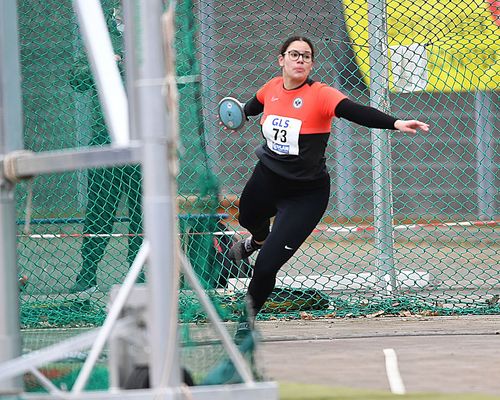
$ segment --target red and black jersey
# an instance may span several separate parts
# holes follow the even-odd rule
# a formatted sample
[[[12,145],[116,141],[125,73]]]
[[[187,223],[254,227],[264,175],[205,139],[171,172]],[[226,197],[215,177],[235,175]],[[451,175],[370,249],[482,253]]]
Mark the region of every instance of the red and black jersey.
[[[331,130],[331,123],[335,113],[336,106],[347,97],[339,91],[325,84],[308,80],[301,87],[291,90],[287,90],[283,88],[283,77],[276,77],[268,82],[257,92],[256,97],[264,107],[263,114],[261,118],[261,125],[268,115],[281,115],[300,119],[302,123],[300,134],[316,134],[329,133]]]
[[[325,151],[331,130],[331,125],[333,117],[344,118],[359,125],[379,129],[395,129],[396,118],[372,107],[363,105],[353,101],[337,90],[322,83],[315,82],[309,79],[298,88],[291,90],[283,89],[283,77],[277,77],[265,84],[250,101],[246,103],[244,108],[246,117],[263,113],[261,120],[262,133],[266,143],[256,150],[256,154],[264,165],[279,175],[288,179],[300,181],[311,181],[322,178],[328,177],[325,161]]]
[[[301,87],[291,90],[283,89],[283,77],[276,77],[265,84],[257,93],[255,98],[263,107],[261,121],[262,133],[266,143],[256,150],[256,154],[263,164],[279,175],[292,180],[308,181],[323,178],[327,174],[325,162],[325,151],[331,131],[331,126],[337,105],[347,97],[337,90],[325,84],[308,80]]]

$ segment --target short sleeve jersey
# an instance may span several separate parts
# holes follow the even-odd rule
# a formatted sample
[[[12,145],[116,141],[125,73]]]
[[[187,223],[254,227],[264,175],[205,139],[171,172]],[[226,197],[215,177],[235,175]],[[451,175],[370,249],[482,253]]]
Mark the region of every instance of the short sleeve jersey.
[[[285,178],[302,181],[309,181],[319,179],[327,175],[325,160],[325,152],[331,130],[332,120],[335,116],[335,110],[337,106],[346,96],[339,91],[325,84],[308,80],[301,87],[291,90],[283,89],[283,77],[276,77],[265,84],[256,94],[257,100],[264,106],[261,121],[262,133],[266,143],[257,149],[256,154],[264,165]]]

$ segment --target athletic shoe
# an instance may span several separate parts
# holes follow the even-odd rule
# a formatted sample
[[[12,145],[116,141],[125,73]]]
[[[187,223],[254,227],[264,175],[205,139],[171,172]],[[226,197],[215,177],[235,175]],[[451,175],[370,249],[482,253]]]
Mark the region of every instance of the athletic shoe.
[[[239,322],[234,337],[234,342],[238,345],[240,345],[244,340],[246,338],[251,335],[252,335],[252,328],[250,323],[248,322]]]
[[[234,384],[243,383],[243,379],[241,378],[232,361],[229,357],[226,357],[211,370],[210,370],[201,383],[201,385],[211,385]],[[253,356],[255,347],[255,343],[253,335],[248,335],[238,346],[238,348],[243,357],[250,365],[252,373],[255,375],[254,368],[255,370]],[[261,380],[257,377],[256,375],[256,380]]]
[[[234,262],[238,264],[244,259],[248,258],[251,255],[261,247],[256,247],[252,242],[252,237],[248,237],[240,240],[233,245],[230,249],[228,253],[228,258]]]
[[[239,306],[243,308],[240,311],[241,313],[238,319],[238,323],[234,337],[234,340],[237,345],[240,345],[248,336],[252,336],[254,334],[255,318],[251,306],[250,307],[251,302],[248,296],[244,300],[243,304]]]

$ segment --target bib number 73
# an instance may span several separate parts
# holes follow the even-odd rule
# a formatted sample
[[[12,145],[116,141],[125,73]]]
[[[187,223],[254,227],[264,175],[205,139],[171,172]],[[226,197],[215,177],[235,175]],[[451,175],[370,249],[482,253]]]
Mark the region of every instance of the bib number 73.
[[[301,120],[273,115],[268,115],[262,125],[262,131],[269,149],[277,154],[284,155],[299,155],[299,135],[302,122]]]
[[[286,137],[287,133],[286,129],[273,128],[274,133],[275,131],[274,140],[275,142],[278,141],[285,143],[287,142]]]

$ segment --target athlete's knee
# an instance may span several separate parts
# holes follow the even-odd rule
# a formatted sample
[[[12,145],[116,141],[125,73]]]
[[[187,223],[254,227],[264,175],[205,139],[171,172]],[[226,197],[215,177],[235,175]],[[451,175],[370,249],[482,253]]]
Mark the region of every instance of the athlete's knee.
[[[266,239],[269,234],[270,228],[270,220],[261,221],[260,224],[256,219],[249,216],[248,217],[240,215],[238,220],[241,226],[247,229],[252,235],[257,242],[262,242]]]
[[[273,268],[267,267],[261,262],[259,262],[259,255],[257,258],[253,271],[252,279],[256,281],[263,282],[275,282],[277,274],[280,268]]]
[[[253,226],[255,222],[255,218],[253,216],[245,214],[240,211],[238,218],[238,220],[241,226],[246,228],[249,229]]]

